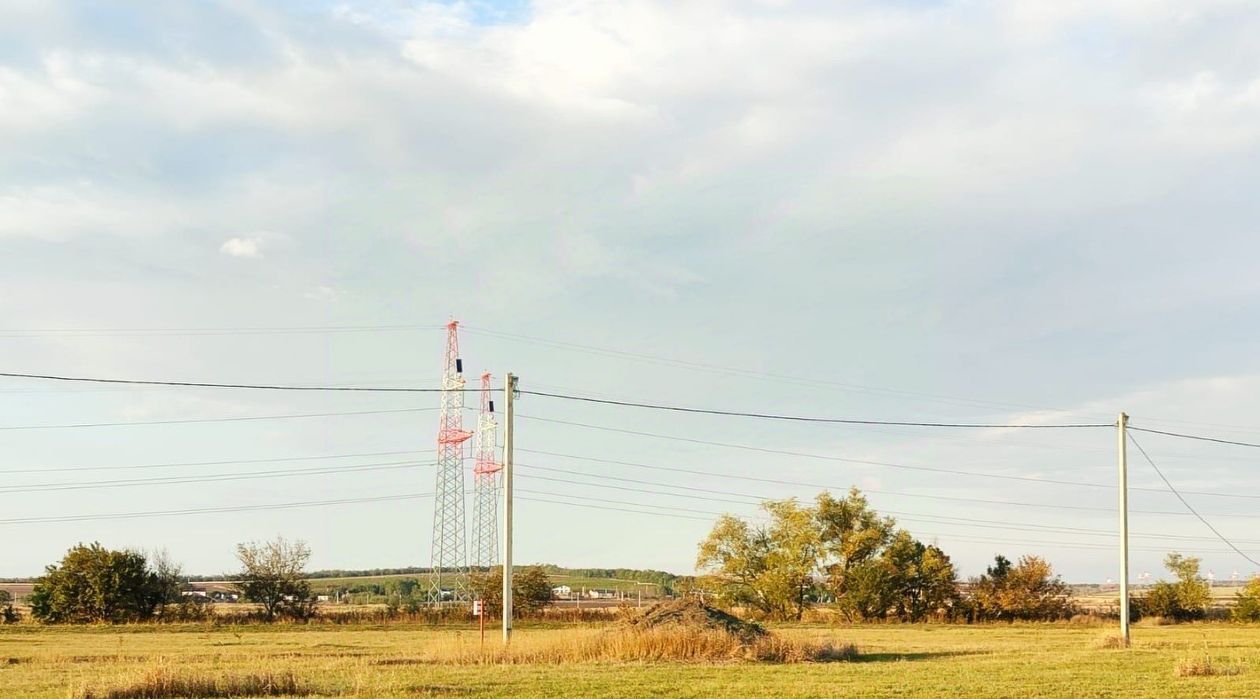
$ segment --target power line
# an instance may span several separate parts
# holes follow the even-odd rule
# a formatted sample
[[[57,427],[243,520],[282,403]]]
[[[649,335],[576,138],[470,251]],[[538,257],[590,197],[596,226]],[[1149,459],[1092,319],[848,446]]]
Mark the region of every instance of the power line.
[[[779,478],[767,478],[676,467],[654,465],[545,451],[525,449],[516,449],[522,452],[647,469],[773,484],[842,491],[852,487],[796,481]],[[1052,504],[953,496],[923,494],[862,488],[861,493],[958,502],[1079,511],[1114,513],[1116,508],[1076,505]],[[608,475],[517,463],[529,468],[632,482],[644,482]],[[1142,510],[1129,510],[1137,514],[1177,516],[1190,516],[1189,513],[1176,511]],[[1256,518],[1260,515],[1249,513],[1219,513],[1214,516]],[[674,488],[712,492],[705,489],[679,485],[669,485]]]
[[[78,515],[0,519],[0,525],[93,521],[206,514],[263,511],[421,499],[432,497],[433,493],[409,493],[383,496],[236,506]],[[543,491],[524,491],[535,494],[569,498],[580,497],[588,502],[580,503],[522,496],[521,500],[647,515],[710,521],[706,518],[694,516],[698,511],[693,508],[672,508],[664,506],[604,499]],[[942,532],[919,534],[926,537],[946,536],[957,541],[972,543],[987,543],[1034,544],[1093,550],[1102,550],[1102,545],[1078,543],[1025,540],[1002,540],[984,537],[973,540]],[[636,509],[631,507],[648,507],[692,513],[680,515]],[[612,503],[619,507],[589,504],[593,502]],[[1148,549],[1152,551],[1162,551],[1162,549]],[[717,515],[722,513],[707,513]]]
[[[341,454],[294,457],[187,462],[176,462],[130,465],[106,466],[88,466],[16,469],[0,469],[0,474],[43,473],[97,471],[170,468],[196,466],[214,466],[244,464],[324,460],[365,457],[392,456],[421,453],[420,450],[400,450],[398,451],[366,452]]]
[[[693,516],[697,514],[706,514],[714,516],[721,516],[731,514],[713,511],[645,503],[633,502],[589,496],[528,489],[517,491],[556,497],[581,499],[585,502],[575,502],[522,497],[517,499],[602,510],[617,511],[661,517],[713,521],[709,518]],[[1110,551],[1114,547],[1109,544],[1082,542],[1068,542],[1025,539],[1005,539],[950,532],[927,532],[921,531],[916,535],[923,538],[947,537],[954,541],[965,543],[1039,544],[1078,549],[1102,551]],[[628,509],[624,507],[610,507],[589,503],[609,503],[634,507],[655,508],[672,512],[657,512]],[[1135,547],[1131,550],[1155,552],[1165,552],[1166,548],[1146,547]],[[1226,552],[1225,549],[1188,549],[1195,552],[1214,553]],[[673,512],[689,513],[680,515],[671,513]]]
[[[1006,529],[1024,531],[1049,531],[1060,533],[1081,534],[1111,538],[1117,536],[1115,532],[1088,528],[1013,522],[1001,520],[929,515],[882,509],[881,513],[899,517],[902,521],[956,524],[960,526],[991,528],[996,525]],[[727,499],[677,493],[600,483],[576,482],[571,479],[564,479],[531,475],[526,477],[532,479],[618,490],[742,505],[754,505],[770,499],[762,496],[716,491],[711,492],[757,500],[753,503]],[[1168,539],[1201,540],[1211,538],[1185,535],[1148,533],[1135,533],[1131,536],[1163,540]],[[638,482],[661,487],[675,487],[673,485],[644,481]],[[1260,543],[1248,540],[1244,543]]]
[[[1219,438],[1174,432],[1133,426],[1129,425],[1128,430],[1193,440],[1237,446],[1256,448],[1260,448],[1260,443],[1246,442],[1230,440]]]
[[[786,421],[835,424],[941,428],[1004,429],[1104,428],[1113,426],[1107,423],[1035,424],[1004,424],[898,421],[800,416],[710,409],[616,400],[549,392],[522,390],[521,394],[580,402],[687,413]],[[95,383],[261,390],[300,391],[439,393],[443,389],[394,387],[289,385],[224,383],[122,379],[0,372],[0,377]]]
[[[1144,449],[1130,433],[1129,439],[1139,451],[1147,462],[1158,475],[1168,488],[1194,516],[1198,519],[1219,539],[1241,556],[1253,564],[1260,567],[1260,562],[1243,552],[1221,533],[1189,503],[1164,475]]]
[[[258,390],[292,391],[363,392],[416,393],[439,393],[444,389],[436,388],[342,386],[288,385],[223,383],[156,380],[144,380],[65,376],[57,375],[0,372],[0,377],[33,379],[72,382],[189,387]]]
[[[410,494],[314,501],[305,501],[269,504],[206,508],[199,508],[115,513],[0,519],[0,525],[19,524],[74,522],[188,515],[218,513],[274,510],[309,507],[417,499],[432,497],[433,493],[410,493]]]
[[[638,514],[645,514],[655,516],[663,516],[675,518],[695,520],[709,522],[711,518],[691,515],[673,514],[632,509],[621,507],[609,507],[605,505],[594,505],[537,498],[531,497],[519,496],[515,499],[538,502],[585,507],[607,511],[617,511]],[[518,490],[518,492],[539,493],[544,491]],[[645,507],[650,506],[645,504],[629,503]],[[543,493],[550,495],[563,495],[554,493]]]
[[[533,344],[602,356],[614,357],[659,365],[711,372],[717,374],[808,386],[824,386],[849,391],[905,397],[946,404],[954,404],[971,407],[990,407],[1032,410],[1070,414],[1083,412],[1024,403],[1004,402],[878,387],[809,377],[795,376],[749,369],[711,364],[656,355],[593,346],[570,342],[517,334],[473,326],[463,325],[465,331],[490,337]],[[1202,425],[1255,433],[1256,429],[1233,425],[1152,418],[1146,418],[1155,422],[1188,425]]]
[[[1042,424],[1005,424],[892,421],[865,419],[817,417],[733,411],[605,399],[586,396],[526,390],[521,390],[520,394],[598,404],[687,413],[787,421],[834,424],[945,428],[1002,429],[1060,429],[1083,428],[1109,428],[1115,425],[1107,423]]]
[[[794,451],[768,448],[660,434],[563,420],[522,415],[518,413],[516,418],[539,421],[611,432],[712,446],[846,463],[927,472],[1048,484],[1114,489],[1114,485],[1076,481],[1069,481],[941,468],[848,458]]]
[[[436,411],[439,408],[405,408],[399,409],[292,414],[214,418],[181,419],[146,421],[83,423],[0,426],[1,431],[63,429],[182,424],[241,422],[255,421],[371,415]]]
[[[18,329],[0,330],[0,337],[5,338],[52,336],[57,337],[134,336],[191,336],[297,334],[347,333],[443,329],[442,325],[399,325],[318,326],[299,327],[191,328],[50,328]]]
[[[587,423],[524,415],[517,413],[517,418],[616,433],[702,445],[845,463],[984,478],[1114,490],[1116,486],[1111,484],[999,474],[858,459],[724,442],[713,441],[651,432],[631,430]],[[1260,495],[1201,491],[1185,491],[1189,494],[1217,497],[1249,499],[1260,499]],[[1167,494],[1164,489],[1133,486],[1130,490]]]
[[[795,376],[704,363],[654,355],[611,349],[508,333],[466,325],[462,328],[469,332],[497,338],[517,341],[599,355],[623,358],[661,365],[712,372],[724,375],[758,379],[779,382],[790,382],[802,385],[821,385],[851,391],[911,397],[949,404],[975,405],[993,407],[1064,411],[1026,404],[996,402],[976,399],[946,396]]]
[[[305,469],[286,469],[205,476],[170,476],[141,479],[124,479],[75,483],[49,483],[0,486],[0,495],[20,493],[99,489],[125,487],[215,482],[312,475],[348,473],[367,471],[406,469],[433,465],[432,462],[395,461],[336,467],[321,467]]]

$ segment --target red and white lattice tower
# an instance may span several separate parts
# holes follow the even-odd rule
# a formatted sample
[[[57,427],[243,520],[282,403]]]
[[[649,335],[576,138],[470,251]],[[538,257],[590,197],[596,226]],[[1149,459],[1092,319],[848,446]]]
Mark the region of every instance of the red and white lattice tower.
[[[457,331],[459,322],[452,320],[447,325],[448,330],[442,383],[440,424],[437,437],[438,459],[436,471],[435,504],[432,543],[432,556],[429,598],[434,602],[468,599],[468,590],[465,527],[465,497],[463,463],[463,445],[473,434],[463,429],[462,420],[465,383],[462,373],[462,362],[459,356]]]
[[[470,564],[474,568],[483,569],[498,565],[498,499],[500,476],[502,465],[496,457],[498,425],[494,413],[494,404],[491,395],[491,374],[487,372],[481,375],[481,406],[477,425],[474,452],[475,456],[474,475],[474,509]]]

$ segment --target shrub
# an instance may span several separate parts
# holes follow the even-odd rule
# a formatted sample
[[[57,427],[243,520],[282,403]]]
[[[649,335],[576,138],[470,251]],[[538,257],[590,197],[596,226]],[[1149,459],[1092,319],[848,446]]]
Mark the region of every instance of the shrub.
[[[1186,557],[1174,552],[1167,555],[1164,566],[1177,577],[1177,582],[1160,581],[1156,583],[1141,600],[1139,607],[1143,616],[1156,616],[1178,622],[1198,620],[1205,618],[1210,600],[1210,588],[1206,580],[1199,576],[1200,558]]]
[[[1106,634],[1099,639],[1098,644],[1098,648],[1109,649],[1122,649],[1127,647],[1122,636],[1118,634]]]
[[[1232,617],[1235,621],[1246,622],[1253,622],[1260,621],[1260,576],[1253,578],[1236,597],[1236,605],[1232,613]]]
[[[513,618],[534,613],[552,604],[551,586],[544,568],[537,566],[530,566],[518,569],[514,568],[512,577],[513,587],[512,598]],[[486,573],[470,575],[470,587],[475,599],[483,601],[488,614],[492,616],[502,613],[502,565]]]
[[[1215,663],[1210,656],[1206,655],[1200,657],[1181,659],[1174,668],[1174,675],[1180,677],[1205,676],[1238,675],[1244,671],[1240,665],[1224,665]]]
[[[112,551],[96,543],[89,546],[81,544],[70,549],[59,564],[47,566],[44,576],[38,579],[30,596],[32,616],[47,623],[135,622],[153,618],[157,609],[169,599],[164,581],[157,571],[151,569],[144,554],[134,551]]]
[[[14,624],[20,621],[20,615],[14,607],[12,594],[6,590],[0,590],[0,624]]]
[[[969,610],[974,620],[1033,621],[1051,621],[1071,618],[1077,611],[1070,597],[1070,588],[1054,573],[1050,564],[1043,559],[1033,556],[1024,556],[1013,566],[1008,559],[999,555],[984,575],[972,579]]]

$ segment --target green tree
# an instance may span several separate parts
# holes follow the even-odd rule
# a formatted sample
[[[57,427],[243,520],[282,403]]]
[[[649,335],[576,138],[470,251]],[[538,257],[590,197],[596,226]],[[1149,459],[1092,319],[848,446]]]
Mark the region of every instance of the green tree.
[[[30,597],[32,617],[47,623],[87,623],[100,622],[117,623],[143,621],[153,617],[164,596],[158,574],[150,568],[144,554],[135,551],[106,549],[97,542],[90,545],[80,544],[70,549],[59,564],[47,566],[44,576],[37,580]]]
[[[771,520],[767,526],[755,526],[730,516],[722,516],[700,548],[696,567],[709,574],[704,581],[714,583],[723,602],[746,606],[767,617],[800,619],[807,605],[816,599],[820,590],[830,593],[839,607],[852,619],[884,618],[890,613],[903,620],[918,621],[951,607],[957,596],[953,563],[939,548],[922,544],[905,531],[896,531],[894,519],[878,515],[857,489],[852,489],[840,500],[825,492],[817,496],[814,507],[803,507],[796,500],[768,501],[761,506]]]
[[[552,603],[551,585],[545,569],[539,565],[513,569],[512,584],[513,618],[538,612]],[[503,574],[501,565],[485,573],[474,574],[470,578],[470,589],[474,598],[482,601],[487,614],[492,616],[502,613],[502,600]]]
[[[800,619],[812,592],[821,550],[814,509],[802,507],[795,499],[763,502],[762,508],[772,520],[768,526],[751,527],[748,523],[724,514],[699,549],[697,568],[711,573],[709,578],[717,583],[722,600],[728,603],[746,605],[769,617]]]
[[[1236,605],[1232,613],[1233,620],[1243,622],[1255,622],[1260,621],[1260,576],[1252,578],[1246,586],[1236,596]]]
[[[268,542],[250,542],[238,544],[236,555],[243,569],[236,575],[234,586],[244,599],[261,605],[263,618],[273,622],[278,616],[298,620],[310,619],[316,612],[314,595],[306,578],[305,567],[311,555],[309,546],[301,540],[291,542],[281,537]]]
[[[854,564],[847,572],[844,593],[836,600],[840,609],[850,620],[875,620],[885,618],[896,602],[896,588],[890,583],[895,574],[889,567],[888,561],[877,559]]]
[[[849,575],[853,569],[877,558],[894,536],[895,521],[891,518],[879,516],[859,490],[853,487],[843,499],[837,499],[827,492],[821,493],[816,499],[816,518],[822,550],[825,557],[822,567],[825,574],[827,587],[837,600],[844,598],[848,591]],[[871,566],[867,566],[863,572],[864,595],[869,591]]]
[[[1178,621],[1187,621],[1204,618],[1211,598],[1211,590],[1207,580],[1200,575],[1201,559],[1194,557],[1188,557],[1176,552],[1167,554],[1164,562],[1165,568],[1175,576],[1176,582],[1158,581],[1147,593],[1143,599],[1142,610],[1145,614],[1164,617]]]
[[[891,580],[896,602],[895,613],[900,620],[914,622],[922,621],[934,614],[946,613],[958,599],[956,580],[958,572],[949,557],[935,545],[926,545],[914,539],[906,531],[900,531],[889,546],[884,555],[893,574]]]
[[[862,561],[849,569],[843,594],[838,600],[840,608],[852,619],[872,620],[885,618],[890,614],[902,621],[919,622],[932,615],[948,611],[957,599],[956,570],[948,556],[935,546],[924,545],[902,529],[893,535],[888,545],[875,560]]]

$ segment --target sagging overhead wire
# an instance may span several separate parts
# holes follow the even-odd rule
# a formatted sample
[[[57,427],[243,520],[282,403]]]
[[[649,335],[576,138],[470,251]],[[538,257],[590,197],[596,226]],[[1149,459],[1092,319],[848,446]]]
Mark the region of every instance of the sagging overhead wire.
[[[1115,427],[1110,423],[1015,424],[987,423],[963,423],[908,421],[898,421],[846,418],[818,417],[721,410],[617,400],[529,390],[521,390],[520,394],[598,404],[675,412],[784,421],[835,424],[941,428],[1004,429],[1053,429],[1104,428]]]
[[[0,525],[73,522],[192,515],[201,514],[261,511],[349,504],[419,499],[433,497],[433,493],[411,493],[396,495],[314,501],[303,501],[268,504],[205,508],[199,508],[79,515],[70,515],[0,519]]]
[[[364,452],[294,457],[283,457],[187,462],[171,462],[106,466],[78,466],[43,468],[0,469],[0,474],[35,474],[69,472],[133,470],[156,469],[184,467],[213,466],[328,460],[347,458],[357,458],[408,455],[422,453],[417,450],[398,450],[396,451]]]
[[[326,333],[337,334],[346,333],[444,329],[445,325],[416,325],[399,324],[393,325],[320,326],[292,327],[214,327],[192,328],[52,328],[12,329],[0,330],[0,338],[29,337],[76,337],[121,336],[125,337],[162,336],[180,337],[185,336],[250,335],[320,334]]]
[[[990,429],[1063,429],[1112,427],[1109,423],[1018,424],[929,422],[805,416],[712,409],[617,400],[542,391],[521,390],[520,394],[580,402],[665,411],[770,420],[832,424],[897,426],[902,427]],[[436,388],[254,384],[126,379],[69,376],[61,375],[0,372],[0,377],[58,381],[137,385],[146,385],[253,390],[408,393],[440,393],[444,389]],[[460,390],[467,392],[475,390],[465,388]]]
[[[669,466],[654,465],[545,451],[516,448],[518,452],[535,454],[662,471],[706,476],[711,478],[741,480],[754,482],[801,487],[843,492],[852,486],[829,485],[776,478],[759,477]],[[1107,507],[1028,502],[930,494],[911,493],[865,488],[861,488],[861,493],[899,497],[992,505],[1093,512],[1114,513],[1115,507]],[[532,465],[516,461],[517,465],[535,469],[613,480],[642,483],[644,481],[597,473]],[[1189,512],[1131,509],[1130,513],[1139,514],[1175,516],[1191,516]],[[1219,513],[1214,516],[1260,518],[1260,513]],[[670,484],[669,487],[704,492],[720,492],[696,487]]]
[[[334,475],[344,473],[406,469],[433,465],[433,462],[422,462],[407,460],[330,467],[326,466],[302,469],[282,469],[225,474],[173,476],[137,479],[123,479],[70,483],[47,483],[0,486],[0,496],[15,493],[31,493],[55,491],[84,490],[142,486],[217,482],[317,475]]]
[[[1058,480],[1016,475],[999,474],[867,460],[841,457],[789,450],[774,449],[734,443],[722,442],[611,427],[586,423],[525,415],[516,413],[518,419],[538,421],[610,432],[704,445],[838,462],[916,471],[1047,484],[1113,489],[1115,485],[1077,481]]]
[[[443,389],[437,388],[334,386],[256,384],[126,379],[65,376],[61,375],[0,372],[0,377],[72,382],[137,385],[231,389],[323,392],[371,392],[394,393],[441,393]],[[464,388],[465,392],[473,390]]]
[[[524,415],[517,412],[516,418],[629,435],[695,444],[843,463],[964,476],[1068,486],[1115,490],[1116,485],[1112,484],[989,473],[937,467],[921,466],[851,458],[725,442],[707,440],[643,431],[625,429],[587,423]],[[1227,498],[1260,499],[1260,494],[1231,493],[1203,491],[1186,491],[1187,494]],[[1131,490],[1166,494],[1166,489],[1130,486]]]
[[[1137,441],[1132,434],[1127,434],[1129,439],[1168,488],[1187,509],[1219,539],[1239,555],[1254,565],[1260,566],[1260,562],[1241,550],[1229,539],[1222,534],[1204,517],[1198,512],[1172,484],[1141,445]]]
[[[713,521],[708,518],[694,516],[700,514],[716,516],[727,514],[710,510],[699,510],[692,507],[681,507],[601,498],[585,495],[576,496],[571,494],[518,488],[519,492],[563,498],[575,498],[583,502],[521,497],[517,499],[593,509],[634,513],[660,517]],[[954,541],[970,543],[1044,544],[1076,549],[1111,551],[1115,545],[1099,542],[1061,542],[1027,539],[1001,539],[972,534],[960,534],[953,532],[930,532],[918,530],[916,535],[925,538],[947,537]],[[664,510],[660,512],[627,509],[623,507],[609,507],[593,503],[611,503],[615,505]],[[1145,547],[1135,547],[1131,550],[1155,552],[1165,552],[1167,548]],[[1195,549],[1185,549],[1192,552],[1211,553],[1227,552],[1223,549]]]
[[[1146,428],[1129,425],[1128,430],[1192,440],[1236,446],[1255,448],[1260,448],[1260,443],[1246,442],[1213,437]]]
[[[955,524],[959,526],[990,528],[997,527],[1020,531],[1043,531],[1114,538],[1118,534],[1113,531],[1088,528],[1040,524],[1036,523],[924,514],[891,510],[881,510],[881,514],[893,515],[902,521]],[[523,478],[599,488],[675,497],[721,503],[744,505],[756,505],[771,499],[763,496],[715,491],[711,492],[754,500],[750,502],[710,496],[675,493],[660,490],[659,487],[674,487],[667,484],[644,481],[639,483],[657,486],[656,490],[593,482],[583,482],[566,479],[532,475],[522,475]],[[1162,540],[1213,540],[1209,537],[1148,532],[1133,532],[1132,537]],[[1248,540],[1243,543],[1260,544],[1260,540]]]
[[[0,426],[0,431],[43,430],[158,425],[241,422],[315,418],[424,412],[439,410],[440,408],[412,408],[314,413],[208,418],[198,418],[140,421],[26,425]]]

